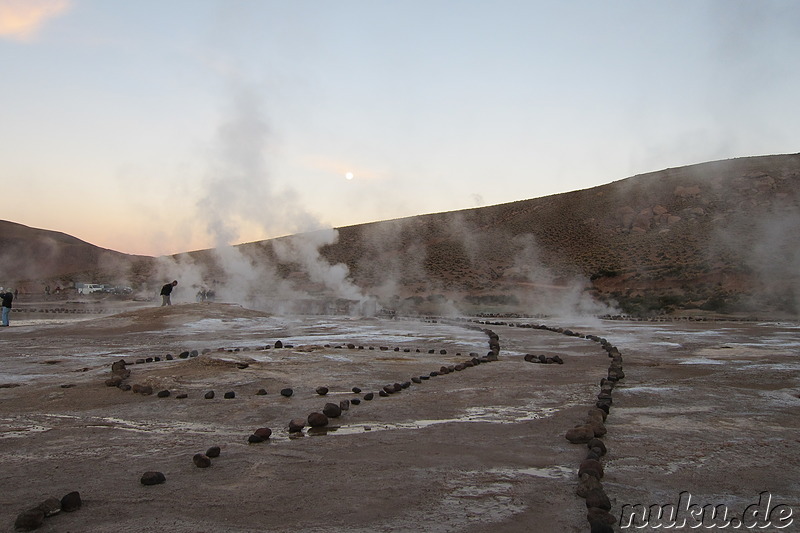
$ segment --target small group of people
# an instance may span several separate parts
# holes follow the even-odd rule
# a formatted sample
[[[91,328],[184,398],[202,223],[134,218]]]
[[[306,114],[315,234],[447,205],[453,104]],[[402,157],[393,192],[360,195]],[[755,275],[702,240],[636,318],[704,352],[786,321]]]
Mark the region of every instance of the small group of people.
[[[201,288],[196,295],[196,299],[198,302],[215,301],[215,291],[212,289]]]

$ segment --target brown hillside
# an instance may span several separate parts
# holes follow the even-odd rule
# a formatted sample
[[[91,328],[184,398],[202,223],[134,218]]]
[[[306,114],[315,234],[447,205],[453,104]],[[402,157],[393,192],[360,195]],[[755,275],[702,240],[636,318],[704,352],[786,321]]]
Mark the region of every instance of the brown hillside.
[[[233,295],[233,281],[249,278],[246,292],[286,293],[287,286],[306,295],[353,298],[331,265],[346,264],[348,278],[363,295],[374,295],[384,307],[402,310],[442,311],[453,306],[464,312],[489,311],[548,312],[560,306],[591,312],[603,312],[594,302],[604,302],[631,314],[653,314],[687,309],[772,316],[798,315],[800,250],[800,153],[719,161],[643,174],[594,188],[494,206],[406,218],[339,228],[337,242],[320,247],[321,261],[309,265],[307,254],[286,255],[285,248],[303,235],[235,246],[251,275],[210,249],[157,260],[106,251],[65,235],[0,222],[4,280],[86,276],[124,279],[135,286],[161,283],[156,266],[167,258],[175,262],[169,271],[188,264],[202,272],[203,283],[224,286]]]

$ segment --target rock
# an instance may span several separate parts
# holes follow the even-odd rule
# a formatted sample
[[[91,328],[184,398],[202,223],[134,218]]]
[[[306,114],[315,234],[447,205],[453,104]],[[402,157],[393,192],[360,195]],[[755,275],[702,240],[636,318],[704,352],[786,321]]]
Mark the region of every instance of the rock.
[[[591,507],[587,509],[587,520],[592,524],[596,523],[611,526],[616,522],[616,518],[604,509],[596,507]],[[608,529],[604,531],[613,531],[613,529]]]
[[[157,397],[162,398],[169,397],[171,393],[170,392],[169,390],[162,390],[157,393]]]
[[[341,411],[345,411],[349,410],[350,404],[350,400],[346,399],[339,401],[339,406]]]
[[[43,510],[45,517],[49,517],[59,513],[61,510],[61,501],[57,498],[51,497],[39,504],[37,508]]]
[[[374,394],[373,392],[369,392],[364,395],[363,398],[365,401],[369,401],[373,399],[374,398]]]
[[[249,363],[248,363],[240,362],[242,363],[237,363],[236,365],[238,369],[246,369],[249,367]]]
[[[339,405],[332,403],[326,403],[322,410],[323,414],[329,418],[337,418],[341,415],[342,411],[341,407]]]
[[[45,516],[44,512],[38,508],[34,508],[23,512],[18,515],[15,521],[14,528],[19,531],[31,531],[37,529],[43,524]]]
[[[585,473],[596,477],[601,480],[604,474],[602,464],[598,460],[590,459],[586,459],[580,463],[578,474],[580,476]]]
[[[412,376],[411,381],[416,384],[420,384],[422,381],[423,380],[419,377],[413,377]]]
[[[105,380],[105,385],[109,387],[118,387],[122,384],[123,380],[123,378],[119,376],[116,376]]]
[[[166,479],[162,472],[153,471],[149,471],[144,473],[141,477],[140,482],[144,485],[154,485],[164,483]]]
[[[329,421],[327,416],[323,413],[315,412],[310,414],[307,416],[308,425],[313,428],[316,427],[322,427],[327,426]],[[335,405],[333,404],[327,404],[330,405]]]
[[[211,466],[211,461],[209,457],[202,453],[198,453],[193,456],[193,463],[199,468],[207,468]]]
[[[361,392],[361,389],[358,387],[354,387],[350,390],[352,390],[352,392],[357,394]]]
[[[252,444],[255,443],[259,443],[263,442],[264,439],[257,435],[253,434],[248,437],[248,443]]]
[[[221,450],[219,446],[212,446],[206,451],[205,455],[210,458],[215,458],[219,456],[221,452]]]
[[[357,398],[354,398],[350,400],[350,403],[353,405],[358,405],[361,403],[361,399]]]
[[[257,391],[256,395],[266,395],[268,394],[266,390],[267,389],[262,388]]]
[[[176,399],[184,399],[188,398],[188,394],[186,393],[182,393],[175,396]]]
[[[588,509],[594,507],[610,511],[611,505],[609,498],[602,489],[598,488],[588,490],[586,498],[586,505]]]
[[[384,397],[388,397],[389,395],[390,394],[383,389],[382,389],[380,390],[379,391],[379,396]]]
[[[82,501],[80,495],[78,491],[74,491],[69,493],[62,497],[61,502],[61,510],[65,512],[72,512],[77,510],[82,506]]]
[[[576,493],[579,497],[586,498],[590,490],[595,489],[602,489],[602,484],[598,478],[587,473],[585,473],[580,475],[580,479],[578,484],[576,488]]]
[[[585,424],[592,429],[594,433],[594,437],[600,437],[604,436],[607,432],[605,425],[601,421],[597,420],[593,420]]]
[[[271,429],[266,427],[262,427],[255,430],[253,434],[258,436],[265,440],[270,438],[272,431]]]
[[[289,388],[285,388],[280,391],[280,393],[281,395],[288,398],[289,396],[290,398],[293,394],[293,389]]]
[[[604,443],[601,439],[597,438],[593,438],[587,443],[587,447],[590,449],[598,448],[600,450],[599,454],[602,456],[607,453],[607,449]]]
[[[231,399],[235,398],[235,392],[233,391],[228,391],[224,393],[223,397],[226,399]]]
[[[283,344],[282,341],[279,340],[275,342],[274,345],[275,348],[283,348]]]
[[[302,431],[306,424],[306,420],[299,418],[290,420],[288,425],[288,429],[290,433],[294,433]]]
[[[205,399],[213,399],[215,396],[215,392],[213,391],[208,391],[204,396]]]
[[[394,384],[389,384],[391,385],[387,385],[382,388],[382,391],[384,391],[388,394],[392,394],[395,392],[395,388]]]
[[[595,437],[594,431],[590,427],[586,426],[578,426],[567,431],[565,435],[566,439],[575,444],[583,444],[588,443],[591,439]]]
[[[322,386],[323,387],[319,387],[315,390],[318,395],[326,395],[329,391],[330,390],[326,387]]]

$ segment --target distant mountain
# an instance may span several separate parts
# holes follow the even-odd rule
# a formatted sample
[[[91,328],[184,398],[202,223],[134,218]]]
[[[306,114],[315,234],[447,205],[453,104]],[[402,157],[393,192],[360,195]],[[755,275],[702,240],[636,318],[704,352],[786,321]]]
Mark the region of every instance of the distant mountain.
[[[251,291],[274,291],[287,284],[312,296],[348,298],[354,293],[376,296],[382,306],[400,311],[445,312],[452,307],[464,312],[619,312],[648,315],[673,312],[743,314],[762,316],[798,316],[800,308],[800,154],[743,158],[699,164],[639,175],[590,189],[492,206],[338,228],[338,240],[325,232],[243,244],[233,248],[251,269],[265,268],[265,274],[253,276]],[[124,273],[130,283],[150,283],[158,260],[103,250],[66,235],[0,222],[2,279],[32,279],[72,272],[95,272],[98,276]],[[249,276],[211,249],[174,256],[175,264],[191,264],[200,277],[222,285]],[[314,241],[318,246],[298,245]]]
[[[22,284],[27,292],[41,291],[45,284],[63,285],[75,282],[101,281],[107,277],[110,283],[116,276],[113,272],[120,268],[127,272],[132,264],[140,260],[148,261],[147,256],[135,256],[101,248],[61,232],[33,228],[12,222],[0,220],[0,285],[17,287]]]

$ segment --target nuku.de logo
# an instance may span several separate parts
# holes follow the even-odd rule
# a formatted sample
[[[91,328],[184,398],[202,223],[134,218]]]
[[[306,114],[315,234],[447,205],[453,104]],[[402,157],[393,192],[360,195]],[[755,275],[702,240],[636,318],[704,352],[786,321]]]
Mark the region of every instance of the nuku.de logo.
[[[621,529],[641,529],[645,528],[658,529],[717,529],[763,530],[767,528],[784,529],[793,524],[793,510],[789,505],[774,503],[770,492],[764,491],[759,494],[758,502],[747,506],[740,515],[736,515],[723,504],[704,504],[692,503],[692,495],[686,490],[679,494],[678,503],[654,504],[647,506],[643,504],[626,504],[622,506],[618,524]]]

